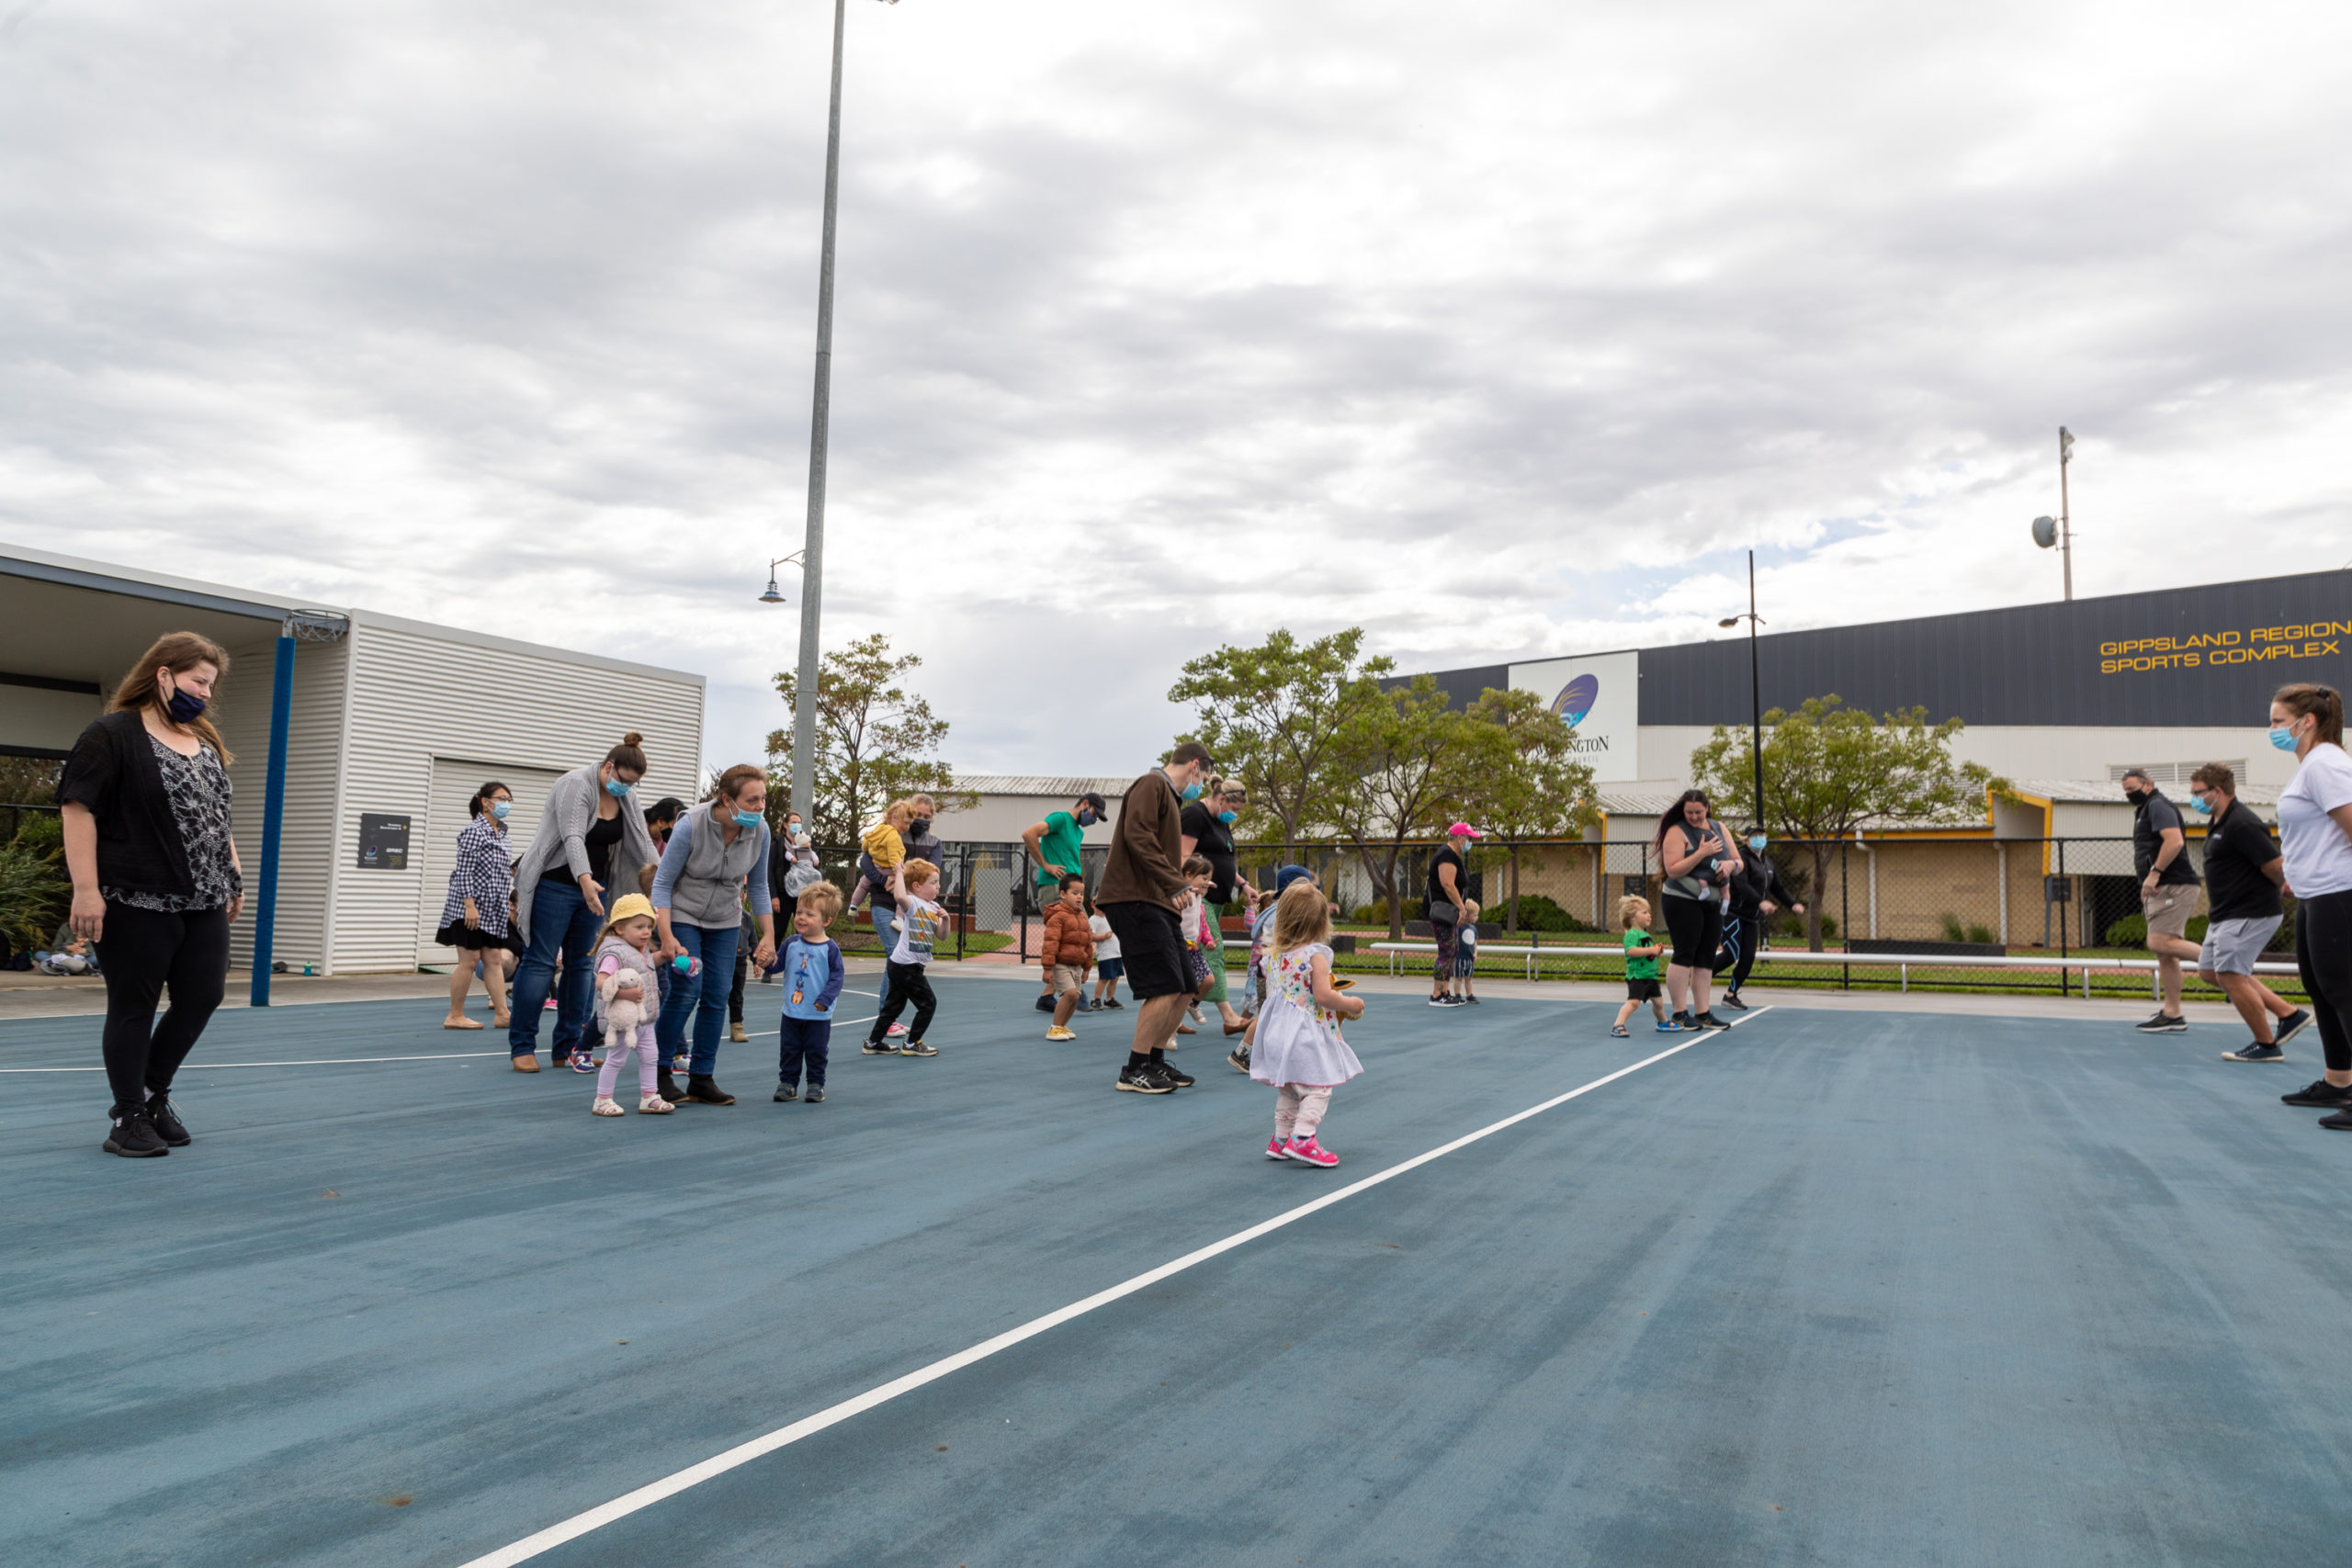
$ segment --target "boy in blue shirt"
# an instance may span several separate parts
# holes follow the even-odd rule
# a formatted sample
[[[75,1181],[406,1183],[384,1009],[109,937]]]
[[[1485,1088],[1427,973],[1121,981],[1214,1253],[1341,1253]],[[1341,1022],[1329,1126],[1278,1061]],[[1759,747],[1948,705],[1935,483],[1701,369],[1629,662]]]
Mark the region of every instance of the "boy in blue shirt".
[[[846,972],[840,946],[828,936],[828,928],[840,913],[842,902],[837,887],[826,881],[800,893],[794,916],[794,933],[786,945],[779,966],[785,989],[779,1040],[779,1084],[772,1099],[778,1103],[803,1098],[809,1103],[822,1102],[829,1055],[831,1008],[844,987]],[[804,1098],[800,1086],[805,1066],[807,1088]]]

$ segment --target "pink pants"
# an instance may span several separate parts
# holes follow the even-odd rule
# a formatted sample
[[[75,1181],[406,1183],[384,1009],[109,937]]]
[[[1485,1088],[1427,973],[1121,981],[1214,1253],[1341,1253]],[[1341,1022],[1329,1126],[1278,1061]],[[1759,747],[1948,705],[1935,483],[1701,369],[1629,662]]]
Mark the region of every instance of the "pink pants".
[[[1280,1140],[1295,1136],[1302,1140],[1313,1139],[1329,1105],[1335,1086],[1283,1084],[1279,1086],[1275,1119],[1275,1135]]]
[[[622,1061],[633,1049],[639,1057],[640,1098],[656,1092],[659,1048],[655,1036],[655,1025],[649,1021],[639,1026],[633,1042],[608,1031],[605,1054],[598,1077],[597,1097],[604,1100],[612,1097]]]

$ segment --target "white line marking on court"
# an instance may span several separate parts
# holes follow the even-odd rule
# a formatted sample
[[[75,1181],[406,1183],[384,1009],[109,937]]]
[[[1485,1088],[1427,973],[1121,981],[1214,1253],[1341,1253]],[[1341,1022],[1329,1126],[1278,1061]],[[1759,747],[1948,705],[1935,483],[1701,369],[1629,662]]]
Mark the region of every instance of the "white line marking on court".
[[[1706,1038],[1702,1034],[1383,1170],[875,1388],[699,1462],[498,1550],[469,1561],[461,1568],[509,1568],[925,1385],[1290,1224],[1690,1048]],[[1773,1010],[1758,1008],[1729,1026],[1736,1028]]]
[[[250,1062],[184,1062],[180,1070],[272,1067],[304,1066],[332,1066],[413,1061],[432,1061],[477,1057],[507,1055],[506,1052],[477,1052],[421,1055],[410,1055],[367,1058],[339,1058],[294,1061]],[[42,1073],[104,1072],[103,1065],[95,1066],[69,1066],[0,1068],[0,1073]]]

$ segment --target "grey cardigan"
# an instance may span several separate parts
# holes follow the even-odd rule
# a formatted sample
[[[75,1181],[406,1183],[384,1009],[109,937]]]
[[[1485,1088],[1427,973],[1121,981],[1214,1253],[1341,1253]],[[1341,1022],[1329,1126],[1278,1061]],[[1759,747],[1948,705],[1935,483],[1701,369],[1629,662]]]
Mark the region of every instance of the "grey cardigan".
[[[667,849],[662,872],[656,877],[652,901],[657,909],[669,908],[673,925],[681,921],[708,930],[740,928],[745,921],[744,898],[748,881],[756,872],[764,896],[770,850],[769,830],[764,821],[740,832],[731,845],[726,842],[720,827],[714,819],[716,802],[705,802],[691,808],[680,821]]]
[[[528,942],[536,890],[544,874],[562,864],[575,879],[589,873],[584,837],[596,819],[598,794],[602,791],[601,762],[563,774],[552,787],[536,836],[515,873],[518,936]],[[634,788],[618,801],[622,837],[612,848],[609,882],[600,897],[607,912],[617,897],[640,891],[639,868],[659,862]]]

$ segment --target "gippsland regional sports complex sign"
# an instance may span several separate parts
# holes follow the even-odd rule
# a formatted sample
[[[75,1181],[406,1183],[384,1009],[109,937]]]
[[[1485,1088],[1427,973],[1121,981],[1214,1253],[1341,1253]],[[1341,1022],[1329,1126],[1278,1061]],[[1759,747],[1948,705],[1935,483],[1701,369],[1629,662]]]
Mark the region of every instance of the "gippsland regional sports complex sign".
[[[2271,691],[2290,681],[2352,683],[2352,572],[2332,571],[1763,636],[1756,647],[1763,705],[1792,708],[1807,697],[1834,694],[1871,713],[1925,705],[1931,722],[1955,716],[1974,726],[2264,727]],[[1750,714],[1749,647],[1744,636],[1717,641],[1445,671],[1436,679],[1462,703],[1487,686],[1536,689],[1559,712],[1580,707],[1579,739],[1601,781],[1636,778],[1634,735],[1638,727],[1745,724]]]

